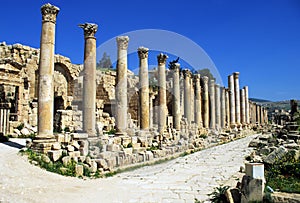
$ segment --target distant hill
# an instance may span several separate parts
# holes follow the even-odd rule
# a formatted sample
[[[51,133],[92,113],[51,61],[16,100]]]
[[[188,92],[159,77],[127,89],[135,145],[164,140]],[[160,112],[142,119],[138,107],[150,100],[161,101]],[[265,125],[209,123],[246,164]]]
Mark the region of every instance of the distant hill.
[[[254,98],[250,98],[248,99],[254,102],[262,103],[269,102],[273,102],[271,101],[262,99]]]
[[[250,98],[248,99],[259,104],[265,107],[267,107],[269,112],[274,112],[275,109],[281,110],[282,109],[288,112],[291,109],[290,104],[290,100],[280,101],[272,101],[261,99],[254,98]],[[297,100],[298,105],[298,109],[300,109],[300,100]]]

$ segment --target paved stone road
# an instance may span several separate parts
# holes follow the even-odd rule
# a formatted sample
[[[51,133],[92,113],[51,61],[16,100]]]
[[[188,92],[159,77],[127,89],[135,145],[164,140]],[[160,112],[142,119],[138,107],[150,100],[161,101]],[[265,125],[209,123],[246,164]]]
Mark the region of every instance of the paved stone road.
[[[48,172],[28,163],[24,157],[17,155],[18,149],[0,143],[0,202],[96,202],[140,202],[194,202],[195,197],[200,201],[209,199],[207,194],[212,192],[214,187],[227,180],[237,173],[244,160],[244,156],[250,153],[251,149],[246,147],[255,134],[246,138],[208,149],[158,165],[145,167],[108,178],[91,180],[84,180],[76,178],[62,176]]]

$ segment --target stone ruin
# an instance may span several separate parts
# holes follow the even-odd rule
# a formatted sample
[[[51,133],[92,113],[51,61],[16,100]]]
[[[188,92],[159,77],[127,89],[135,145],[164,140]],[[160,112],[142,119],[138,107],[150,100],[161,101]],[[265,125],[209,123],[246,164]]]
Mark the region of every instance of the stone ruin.
[[[268,124],[267,109],[249,100],[248,85],[240,89],[238,72],[228,76],[228,88],[221,87],[208,77],[193,73],[187,69],[181,71],[179,63],[171,63],[170,69],[166,68],[168,56],[162,53],[157,56],[158,65],[154,74],[158,83],[156,88],[149,86],[148,49],[142,46],[137,49],[140,62],[140,71],[138,77],[129,71],[127,65],[127,51],[129,40],[128,36],[117,36],[117,46],[118,57],[116,71],[102,72],[96,70],[96,40],[95,35],[98,25],[87,23],[79,25],[84,31],[85,48],[83,65],[72,64],[69,58],[54,54],[55,29],[56,19],[59,9],[49,4],[44,4],[41,9],[42,15],[42,33],[40,50],[18,44],[12,45],[0,44],[0,87],[1,91],[0,116],[0,133],[9,134],[16,137],[36,133],[32,143],[28,145],[35,151],[48,154],[54,162],[62,157],[65,162],[71,159],[88,163],[92,170],[110,171],[115,168],[168,156],[188,150],[192,150],[207,146],[207,142],[203,137],[208,135],[208,142],[227,141],[250,131],[254,128],[260,128]]]

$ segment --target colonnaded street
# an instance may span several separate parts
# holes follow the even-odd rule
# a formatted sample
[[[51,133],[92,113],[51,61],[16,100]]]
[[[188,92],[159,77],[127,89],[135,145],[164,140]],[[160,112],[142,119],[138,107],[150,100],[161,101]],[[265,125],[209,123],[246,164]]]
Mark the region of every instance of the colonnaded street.
[[[45,171],[36,166],[30,164],[25,157],[18,155],[18,148],[6,144],[0,143],[0,202],[106,202],[190,202],[194,202],[195,198],[201,201],[208,200],[207,194],[211,193],[215,187],[231,179],[238,173],[240,166],[244,165],[244,157],[251,152],[251,148],[248,148],[248,143],[257,135],[253,135],[232,142],[207,149],[160,164],[141,168],[133,171],[121,173],[109,178],[85,180],[72,177],[66,177]],[[14,143],[21,143],[25,140],[15,139],[11,139],[10,145]]]

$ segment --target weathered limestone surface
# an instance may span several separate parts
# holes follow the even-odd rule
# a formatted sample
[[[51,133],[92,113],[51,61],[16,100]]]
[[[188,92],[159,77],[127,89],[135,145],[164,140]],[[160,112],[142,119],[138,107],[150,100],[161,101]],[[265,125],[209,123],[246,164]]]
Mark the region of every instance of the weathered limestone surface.
[[[150,49],[143,47],[139,47],[138,49],[138,53],[140,62],[139,75],[140,103],[140,129],[143,130],[148,130],[149,128],[149,101],[149,88],[148,69],[148,50]]]
[[[84,32],[85,43],[84,52],[84,66],[83,73],[84,71],[83,81],[84,79],[83,88],[83,130],[88,133],[90,137],[96,137],[96,119],[95,115],[96,107],[96,39],[94,35],[97,31],[99,25],[88,23],[79,25],[79,27],[83,28]]]
[[[202,114],[203,118],[203,127],[205,128],[209,128],[209,102],[208,85],[208,77],[204,76],[203,78],[202,76],[203,86],[203,116]]]
[[[198,128],[202,128],[202,110],[201,106],[202,106],[201,98],[201,94],[200,79],[200,74],[196,74],[194,78],[195,78],[195,122]]]
[[[184,71],[184,116],[187,120],[188,124],[191,124],[192,119],[191,110],[191,85],[190,81],[191,77],[191,73],[190,70],[186,69]]]
[[[235,72],[233,76],[234,76],[234,83],[235,99],[235,111],[236,123],[239,128],[241,124],[241,118],[240,101],[240,96],[239,79],[239,72]]]
[[[53,138],[53,117],[54,111],[53,106],[53,95],[54,87],[53,83],[54,67],[54,57],[55,35],[55,31],[56,17],[60,9],[50,4],[46,4],[41,7],[42,19],[42,28],[40,44],[39,69],[39,76],[38,113],[38,137],[43,138]]]
[[[180,64],[176,63],[172,68],[173,78],[173,115],[174,123],[173,121],[174,128],[178,131],[180,131],[181,127],[180,124],[181,120],[181,116],[180,99],[180,78],[179,76]]]
[[[235,94],[234,79],[233,75],[229,75],[228,77],[228,81],[229,97],[230,113],[230,126],[231,128],[235,128],[236,126],[236,111],[235,98]]]
[[[221,129],[221,104],[220,89],[220,85],[216,84],[215,85],[215,102],[216,106],[215,104],[216,118],[216,127],[218,130]]]
[[[166,61],[168,57],[167,55],[161,53],[157,56],[158,66],[158,87],[159,109],[158,128],[159,134],[162,135],[166,128],[166,121],[167,109],[166,90],[166,77],[165,73],[166,69],[165,70],[166,62]]]
[[[118,54],[117,69],[117,74],[116,95],[116,124],[117,132],[121,134],[125,134],[126,133],[127,125],[127,114],[128,110],[127,101],[127,50],[128,46],[129,38],[128,36],[119,36],[121,37],[117,37]]]
[[[215,82],[214,80],[210,80],[209,83],[209,90],[210,106],[210,129],[215,129],[216,127],[216,112],[215,108],[216,104],[215,99]]]

